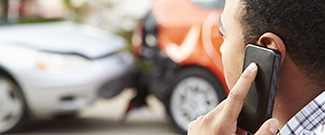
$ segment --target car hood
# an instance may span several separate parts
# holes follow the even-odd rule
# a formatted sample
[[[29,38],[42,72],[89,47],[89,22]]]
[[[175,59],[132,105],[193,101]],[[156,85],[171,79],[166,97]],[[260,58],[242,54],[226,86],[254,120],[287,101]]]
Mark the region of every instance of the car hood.
[[[113,54],[125,47],[126,43],[124,39],[119,36],[108,33],[100,29],[88,25],[73,23],[75,22],[56,22],[54,23],[26,24],[8,26],[4,27],[0,27],[0,42],[12,42],[16,45],[22,47],[26,47],[42,51],[47,51],[52,52],[70,54],[68,53],[81,55],[90,59],[94,59]]]

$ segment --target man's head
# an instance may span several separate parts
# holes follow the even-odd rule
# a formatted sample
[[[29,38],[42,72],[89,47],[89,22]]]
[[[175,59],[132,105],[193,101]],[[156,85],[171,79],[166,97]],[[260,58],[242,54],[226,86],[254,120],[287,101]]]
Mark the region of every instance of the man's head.
[[[241,22],[243,29],[244,39],[245,43],[255,43],[262,34],[266,32],[272,32],[279,36],[284,42],[286,46],[287,55],[289,55],[298,68],[312,80],[317,80],[316,84],[324,86],[325,85],[323,80],[325,75],[325,4],[325,0],[241,0],[244,7],[241,16],[242,17]]]
[[[286,55],[291,58],[294,64],[311,80],[318,85],[325,86],[323,79],[325,75],[325,24],[325,8],[324,10],[325,0],[250,0],[228,0],[226,3],[225,9],[221,19],[221,31],[224,36],[224,43],[221,49],[223,56],[224,69],[228,85],[231,88],[238,78],[242,69],[242,64],[245,46],[249,43],[268,47],[274,49],[281,49],[282,55]]]

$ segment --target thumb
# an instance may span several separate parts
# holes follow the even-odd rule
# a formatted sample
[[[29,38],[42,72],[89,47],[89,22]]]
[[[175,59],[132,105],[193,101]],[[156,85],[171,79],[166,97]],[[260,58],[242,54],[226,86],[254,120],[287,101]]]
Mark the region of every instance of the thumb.
[[[263,124],[255,134],[256,135],[276,135],[277,131],[279,127],[279,121],[277,119],[273,118],[270,119],[263,123]]]

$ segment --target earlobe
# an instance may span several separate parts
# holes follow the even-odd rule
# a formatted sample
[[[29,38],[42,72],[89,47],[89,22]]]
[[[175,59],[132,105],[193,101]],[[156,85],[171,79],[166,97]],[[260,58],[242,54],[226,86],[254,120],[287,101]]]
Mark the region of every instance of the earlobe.
[[[281,64],[282,64],[286,55],[286,47],[283,41],[280,37],[275,34],[270,32],[267,32],[265,33],[261,36],[260,37],[258,41],[257,42],[258,45],[261,45],[267,47],[267,48],[279,51],[281,55]]]

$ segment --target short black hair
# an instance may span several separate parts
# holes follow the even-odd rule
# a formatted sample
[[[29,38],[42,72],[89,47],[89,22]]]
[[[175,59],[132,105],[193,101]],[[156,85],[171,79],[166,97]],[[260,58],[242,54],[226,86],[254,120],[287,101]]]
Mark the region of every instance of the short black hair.
[[[324,76],[325,78],[325,0],[242,0],[243,8],[241,14],[241,18],[240,22],[243,27],[244,40],[246,44],[250,43],[252,44],[256,42],[260,36],[266,32],[271,32],[279,36],[283,40],[286,45],[287,55],[289,55],[298,68],[308,77],[321,87],[325,86]]]

